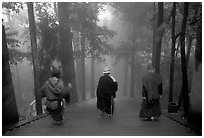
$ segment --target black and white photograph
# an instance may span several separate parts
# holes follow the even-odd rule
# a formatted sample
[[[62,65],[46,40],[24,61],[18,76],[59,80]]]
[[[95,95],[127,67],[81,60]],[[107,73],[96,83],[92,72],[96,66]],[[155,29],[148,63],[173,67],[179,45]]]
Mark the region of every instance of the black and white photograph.
[[[9,1],[3,0],[1,4],[2,32],[2,115],[2,136],[92,136],[96,137],[103,136],[202,136],[202,1],[158,1],[33,1]]]

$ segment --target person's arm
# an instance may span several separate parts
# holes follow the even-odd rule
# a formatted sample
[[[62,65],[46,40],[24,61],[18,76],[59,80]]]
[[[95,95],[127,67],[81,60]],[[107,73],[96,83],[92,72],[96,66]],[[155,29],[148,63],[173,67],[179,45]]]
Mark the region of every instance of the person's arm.
[[[40,89],[41,96],[42,98],[46,96],[45,93],[45,83]]]
[[[160,83],[159,85],[159,89],[160,99],[163,93],[162,83]]]
[[[116,82],[114,82],[114,87],[113,85],[114,89],[114,93],[113,97],[116,98],[116,93],[118,90],[118,83]]]
[[[114,82],[114,87],[113,85],[114,89],[114,92],[117,92],[118,90],[118,83],[116,82]]]
[[[147,98],[147,91],[144,85],[143,84],[142,93],[143,99],[146,100]]]
[[[96,93],[97,97],[100,96],[101,91],[102,87],[101,80],[100,78],[97,86],[97,90]]]
[[[72,89],[72,87],[71,83],[68,83],[67,87],[65,87],[63,81],[60,81],[59,86],[61,90],[60,92],[60,96],[61,98],[65,98],[69,97],[71,89]]]
[[[158,87],[160,88],[158,88],[160,97],[161,99],[163,92],[163,84],[162,79],[163,81],[161,74],[160,77],[160,83]]]

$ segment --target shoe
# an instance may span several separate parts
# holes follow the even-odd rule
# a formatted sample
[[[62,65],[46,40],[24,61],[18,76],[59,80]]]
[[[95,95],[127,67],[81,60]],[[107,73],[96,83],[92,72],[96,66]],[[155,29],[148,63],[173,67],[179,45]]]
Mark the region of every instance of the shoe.
[[[110,118],[113,116],[111,114],[107,114],[107,117]]]
[[[103,110],[100,115],[101,116],[105,116],[105,112]]]
[[[156,119],[152,116],[150,117],[151,121],[154,121]]]
[[[160,117],[154,116],[154,120],[152,121],[157,121],[159,118]]]
[[[144,121],[151,121],[151,117],[147,117],[149,118],[144,118]]]
[[[155,117],[151,116],[147,118],[144,118],[144,121],[153,121],[155,119],[153,118]]]
[[[59,126],[63,124],[63,122],[61,121],[53,121],[53,125],[55,125]]]

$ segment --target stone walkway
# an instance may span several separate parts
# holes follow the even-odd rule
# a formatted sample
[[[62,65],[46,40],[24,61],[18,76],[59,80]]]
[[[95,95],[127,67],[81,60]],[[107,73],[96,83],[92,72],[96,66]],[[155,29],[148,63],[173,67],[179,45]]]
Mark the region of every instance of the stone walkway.
[[[49,136],[47,135],[56,136],[195,136],[200,135],[189,128],[174,121],[163,115],[161,117],[158,121],[142,121],[138,116],[140,108],[140,100],[139,102],[134,99],[126,98],[128,99],[115,99],[115,113],[113,118],[108,118],[100,116],[100,112],[96,109],[96,99],[88,100],[71,106],[67,108],[64,113],[64,124],[61,126],[56,126],[52,125],[52,120],[50,116],[46,116],[39,119],[31,122],[9,131],[8,131],[2,135],[7,136]]]

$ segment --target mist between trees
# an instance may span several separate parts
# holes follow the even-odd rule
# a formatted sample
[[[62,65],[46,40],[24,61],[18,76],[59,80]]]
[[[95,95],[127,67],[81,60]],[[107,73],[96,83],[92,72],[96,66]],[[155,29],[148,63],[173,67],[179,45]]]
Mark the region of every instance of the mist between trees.
[[[111,70],[111,74],[117,79],[119,85],[119,89],[117,93],[117,97],[131,96],[140,101],[142,86],[141,80],[146,71],[147,64],[152,64],[156,69],[157,73],[163,74],[163,88],[164,94],[162,98],[162,106],[165,110],[169,101],[179,102],[179,97],[182,102],[181,94],[183,90],[182,83],[185,81],[186,91],[190,93],[192,76],[193,71],[198,69],[199,64],[202,62],[201,38],[202,16],[202,8],[201,3],[177,3],[163,2],[157,3],[147,2],[143,3],[135,2],[122,3],[88,2],[57,2],[39,2],[31,3],[9,2],[2,2],[2,13],[3,23],[5,27],[7,42],[9,50],[10,62],[11,71],[18,111],[21,119],[36,115],[36,108],[35,103],[40,101],[35,99],[37,91],[36,87],[40,88],[50,75],[52,66],[59,67],[63,73],[62,78],[66,86],[70,81],[74,88],[71,97],[71,104],[84,100],[95,98],[96,89],[99,78],[102,74],[104,66],[108,66]],[[36,39],[36,49],[32,49],[31,41],[33,34]],[[33,7],[33,13],[28,10],[29,6]],[[32,16],[34,17],[34,22],[28,19]],[[32,24],[35,29],[30,31]],[[30,53],[35,53],[34,56]]]

